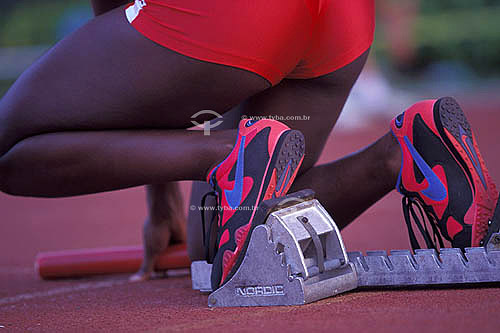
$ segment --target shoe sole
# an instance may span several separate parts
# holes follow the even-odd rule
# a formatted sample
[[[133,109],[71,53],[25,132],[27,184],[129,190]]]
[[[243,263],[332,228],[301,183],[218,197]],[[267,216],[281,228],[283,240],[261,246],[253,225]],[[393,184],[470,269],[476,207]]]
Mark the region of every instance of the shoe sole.
[[[479,150],[470,125],[463,111],[457,102],[452,97],[445,97],[436,101],[434,105],[434,120],[437,128],[445,144],[467,174],[474,190],[474,201],[476,204],[476,210],[473,215],[472,232],[472,246],[480,246],[481,242],[488,230],[488,221],[492,218],[496,202],[498,198],[498,194],[496,187],[491,178]],[[461,141],[463,143],[462,135],[466,136],[472,144],[472,149],[468,155],[466,148],[462,146]],[[483,181],[482,179],[471,158],[476,158],[478,163],[477,167],[482,171],[483,176]],[[486,188],[482,185],[484,180]]]
[[[305,153],[305,140],[303,135],[300,131],[294,130],[286,130],[280,137],[275,147],[274,152],[267,169],[264,178],[264,184],[266,184],[267,189],[262,188],[259,197],[259,201],[257,205],[261,202],[265,194],[270,190],[269,188],[274,170],[276,170],[276,175],[278,180],[288,168],[289,162],[291,166],[290,169],[291,175],[281,195],[285,195],[288,190],[291,186],[296,176],[299,169]],[[229,273],[219,287],[223,285],[232,278],[232,276],[236,273],[242,262],[250,241],[251,235],[255,227],[265,221],[258,221],[261,223],[257,223],[253,218],[245,241],[236,261]]]
[[[277,197],[284,196],[287,192],[292,184],[305,153],[305,141],[301,132],[294,130],[290,130],[282,135],[275,149],[278,148],[279,150],[278,154],[274,154],[269,167],[270,167],[271,173],[267,172],[271,177],[275,176],[276,182],[272,182],[271,179],[265,179],[269,183],[267,190],[263,192],[264,196],[260,196],[260,200],[266,200],[271,198],[270,193],[278,193]],[[279,184],[279,180],[283,180],[283,185]]]

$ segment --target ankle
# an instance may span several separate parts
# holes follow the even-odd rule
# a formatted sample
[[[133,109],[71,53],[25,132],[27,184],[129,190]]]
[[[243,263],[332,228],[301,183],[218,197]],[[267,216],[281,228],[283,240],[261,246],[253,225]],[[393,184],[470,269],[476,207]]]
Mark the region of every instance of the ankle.
[[[401,155],[401,149],[399,144],[392,132],[389,132],[379,140],[383,142],[383,155],[384,168],[390,176],[391,181],[395,186],[400,171],[402,158]]]
[[[205,171],[204,175],[205,179],[208,174],[211,170],[225,159],[231,152],[234,146],[237,134],[237,130],[224,130],[213,133],[215,139],[212,151],[210,155],[211,156],[211,160],[208,167]]]

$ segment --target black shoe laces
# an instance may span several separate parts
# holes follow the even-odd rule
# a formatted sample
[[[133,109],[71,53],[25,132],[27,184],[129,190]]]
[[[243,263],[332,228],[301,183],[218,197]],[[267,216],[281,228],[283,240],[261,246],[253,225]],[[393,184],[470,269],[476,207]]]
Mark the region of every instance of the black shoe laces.
[[[443,239],[439,231],[437,222],[438,220],[435,214],[431,211],[425,208],[424,204],[417,198],[411,198],[407,196],[403,196],[402,203],[403,212],[408,230],[411,245],[413,250],[421,248],[412,227],[412,220],[422,235],[426,244],[427,248],[434,248],[439,254],[439,249],[444,247]],[[427,224],[431,226],[433,235],[431,238]],[[437,245],[439,242],[439,248]]]
[[[221,205],[220,198],[218,193],[215,189],[207,193],[202,197],[201,202],[201,208],[202,206],[201,215],[202,227],[203,243],[205,251],[205,258],[208,263],[212,263],[215,256],[216,248],[216,243],[214,246],[212,256],[210,256],[211,235],[214,222],[217,221],[216,227],[218,230],[219,222],[219,208]],[[214,210],[210,209],[207,210],[212,211],[212,216],[209,225],[207,230],[206,228],[206,223],[205,219],[206,207],[214,207],[212,206],[207,206],[206,201],[209,196],[215,197],[216,205]]]

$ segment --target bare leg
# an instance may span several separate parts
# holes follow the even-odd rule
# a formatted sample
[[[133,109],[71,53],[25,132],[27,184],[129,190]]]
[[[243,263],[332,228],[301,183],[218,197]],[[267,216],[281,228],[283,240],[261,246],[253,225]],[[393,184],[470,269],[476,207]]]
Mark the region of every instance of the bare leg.
[[[313,166],[366,59],[366,54],[347,66],[331,74],[312,80],[287,80],[267,91],[269,84],[260,76],[241,70],[197,61],[180,55],[152,43],[141,36],[126,22],[121,8],[100,16],[58,45],[22,76],[0,103],[0,189],[15,194],[45,196],[67,196],[116,189],[143,184],[156,184],[179,179],[203,179],[208,168],[227,154],[234,140],[232,131],[222,131],[206,139],[199,133],[189,133],[179,129],[189,126],[190,115],[199,110],[209,108],[222,112],[251,96],[258,94],[247,102],[248,115],[309,115],[310,121],[286,121],[288,125],[304,132],[308,144],[303,173]],[[192,163],[193,155],[198,163]]]
[[[2,173],[6,178],[3,190],[9,194],[45,197],[59,197],[94,193],[154,183],[163,183],[176,180],[203,180],[211,165],[221,160],[229,153],[234,142],[235,131],[218,131],[206,139],[200,131],[168,130],[136,130],[129,131],[72,132],[45,134],[27,138],[18,143],[3,156],[0,161]],[[196,163],[193,163],[193,156],[196,156]]]
[[[0,190],[13,194],[53,197],[90,193],[144,184],[166,184],[148,187],[149,201],[149,214],[144,226],[145,261],[138,279],[145,278],[151,272],[155,258],[169,242],[184,239],[184,217],[176,214],[179,198],[177,186],[167,181],[179,179],[203,179],[207,168],[226,156],[234,143],[234,131],[214,133],[209,139],[201,134],[179,130],[192,126],[190,116],[201,109],[212,109],[221,113],[250,96],[269,87],[269,83],[258,75],[231,67],[207,63],[183,56],[153,43],[135,31],[125,19],[123,8],[102,14],[120,1],[115,1],[96,8],[100,16],[61,42],[24,73],[0,102]]]
[[[397,142],[391,132],[387,134],[371,145],[358,152],[354,153],[334,162],[313,167],[297,178],[290,191],[295,191],[306,188],[313,188],[318,199],[332,215],[337,225],[342,229],[373,204],[395,188],[401,162],[401,152]]]
[[[150,185],[146,187],[148,210],[148,216],[144,222],[143,231],[144,260],[139,271],[131,277],[130,281],[140,281],[149,279],[154,268],[155,262],[159,255],[164,252],[170,243],[185,242],[185,217],[178,207],[182,207],[182,197],[177,183],[173,182],[169,182],[165,184],[155,185]],[[91,0],[95,15],[100,15],[129,2],[128,0]]]
[[[342,228],[394,188],[401,162],[400,148],[390,132],[368,147],[334,162],[313,167],[320,155],[329,134],[339,116],[350,90],[363,66],[366,59],[367,52],[352,63],[335,72],[313,80],[285,80],[277,86],[251,98],[244,104],[243,113],[248,116],[288,116],[308,116],[309,120],[285,121],[289,126],[301,130],[306,136],[306,156],[300,173],[289,192],[297,191],[306,188],[312,188],[321,202],[333,216],[337,224]],[[190,253],[197,259],[203,258],[201,248],[195,249],[195,243]],[[189,237],[197,230],[189,229]],[[199,214],[193,213],[193,221]]]
[[[0,189],[11,194],[52,197],[76,195],[117,189],[146,184],[155,184],[184,179],[203,179],[208,168],[227,155],[234,142],[234,132],[224,130],[204,138],[203,133],[181,130],[192,125],[190,117],[199,110],[212,109],[222,113],[246,98],[269,87],[269,83],[258,75],[239,69],[198,61],[175,53],[144,38],[127,21],[121,7],[96,18],[57,45],[22,75],[0,102]]]
[[[390,133],[363,150],[331,163],[313,167],[320,155],[327,139],[338,118],[352,87],[365,63],[368,51],[352,63],[330,74],[312,80],[284,80],[280,84],[253,97],[245,105],[244,114],[252,116],[264,116],[268,115],[283,116],[291,115],[298,116],[307,115],[309,120],[285,121],[289,126],[302,131],[306,139],[306,156],[298,177],[291,188],[291,192],[306,188],[312,188],[321,202],[332,215],[339,226],[344,227],[360,214],[394,188],[401,161],[399,146]]]

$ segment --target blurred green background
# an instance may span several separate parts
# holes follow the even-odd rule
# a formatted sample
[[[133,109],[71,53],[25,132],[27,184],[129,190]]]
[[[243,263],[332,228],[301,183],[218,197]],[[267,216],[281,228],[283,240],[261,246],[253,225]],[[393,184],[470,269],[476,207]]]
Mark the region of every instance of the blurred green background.
[[[0,96],[2,96],[20,73],[52,45],[87,21],[93,16],[88,0],[74,0],[70,1],[60,0],[18,0],[16,1],[2,1],[2,9],[0,13]]]
[[[500,0],[419,0],[418,14],[413,22],[409,22],[413,27],[414,34],[413,38],[416,48],[415,67],[420,70],[424,70],[429,64],[447,61],[460,63],[469,68],[477,74],[484,76],[500,75]],[[387,50],[387,41],[380,33],[376,38],[375,49],[380,58],[388,57]],[[409,2],[413,0],[392,0],[391,5],[400,2]],[[384,24],[379,17],[379,24]]]
[[[388,46],[388,41],[378,27],[376,40],[372,52],[383,70],[389,76],[403,77],[412,82],[429,81],[438,75],[449,75],[454,80],[480,80],[500,77],[500,0],[421,0],[416,18],[411,22],[413,31],[414,55],[410,63],[402,68],[393,61]],[[92,14],[88,0],[19,0],[17,1],[3,1],[0,13],[0,96],[2,96],[15,79],[24,69],[58,40],[91,18]],[[397,4],[399,0],[393,0],[391,4]],[[383,26],[384,22],[377,23]]]

